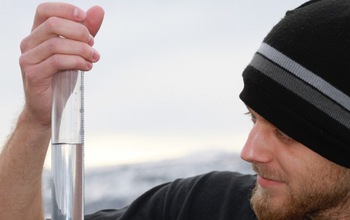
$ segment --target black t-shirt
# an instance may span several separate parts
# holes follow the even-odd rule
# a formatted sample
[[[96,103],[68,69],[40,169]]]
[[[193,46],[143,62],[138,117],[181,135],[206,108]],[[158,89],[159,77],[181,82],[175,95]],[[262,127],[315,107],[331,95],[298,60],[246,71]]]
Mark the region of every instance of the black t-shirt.
[[[252,175],[244,175],[232,172],[211,172],[211,173],[184,179],[179,179],[172,182],[160,185],[150,190],[134,201],[130,206],[117,210],[116,209],[102,210],[93,214],[85,216],[85,220],[233,220],[237,219],[242,220],[256,220],[255,215],[250,206],[250,201],[251,193],[256,181],[256,177]]]

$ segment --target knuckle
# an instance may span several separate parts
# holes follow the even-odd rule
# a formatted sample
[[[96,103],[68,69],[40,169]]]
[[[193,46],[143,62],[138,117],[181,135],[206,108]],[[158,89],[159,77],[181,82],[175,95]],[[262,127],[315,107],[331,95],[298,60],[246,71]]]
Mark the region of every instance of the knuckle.
[[[83,71],[87,71],[91,69],[92,67],[92,66],[91,62],[90,62],[79,56],[77,56],[76,59],[76,68],[74,69],[78,69]]]
[[[27,64],[26,57],[23,53],[19,58],[19,63],[21,67],[25,66],[26,62]]]
[[[25,52],[28,46],[27,47],[28,43],[28,40],[27,39],[29,37],[24,38],[20,43],[20,47],[21,53]]]
[[[45,23],[46,28],[51,31],[55,30],[55,29],[58,25],[58,18],[54,17],[51,17],[47,19]]]
[[[88,29],[82,24],[78,24],[78,27],[77,25],[75,35],[80,41],[84,42],[88,42],[89,38],[90,38],[90,34]]]
[[[89,38],[89,34],[90,36],[89,32],[85,26],[81,25],[81,29],[78,33],[78,38],[80,39],[84,42],[88,42]]]
[[[41,3],[37,6],[36,13],[36,14],[40,16],[44,14],[45,14],[47,3]]]
[[[27,67],[24,71],[25,82],[28,84],[31,84],[36,81],[37,75],[38,75],[35,70],[35,68],[31,67]]]
[[[77,69],[86,70],[86,60],[83,58],[79,56],[75,56],[75,58],[73,62],[74,69]]]
[[[88,59],[90,59],[92,53],[92,49],[88,46],[87,45],[83,45],[79,47],[78,55],[79,54],[80,54],[84,57]]]
[[[60,60],[61,60],[59,55],[56,54],[52,56],[47,60],[49,65],[55,68],[59,67],[60,65]]]
[[[57,51],[59,47],[59,39],[57,38],[52,38],[47,41],[46,42],[46,47],[47,51],[50,51],[48,52],[53,53]]]

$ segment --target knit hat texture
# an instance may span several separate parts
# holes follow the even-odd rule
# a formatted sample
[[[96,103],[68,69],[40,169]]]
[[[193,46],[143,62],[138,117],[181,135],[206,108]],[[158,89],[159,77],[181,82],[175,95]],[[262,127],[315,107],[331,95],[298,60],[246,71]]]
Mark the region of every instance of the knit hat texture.
[[[315,0],[307,2],[295,9],[287,12],[285,16],[270,32],[266,37],[250,63],[243,72],[244,88],[240,95],[243,102],[282,131],[320,155],[335,163],[350,169],[350,0]]]

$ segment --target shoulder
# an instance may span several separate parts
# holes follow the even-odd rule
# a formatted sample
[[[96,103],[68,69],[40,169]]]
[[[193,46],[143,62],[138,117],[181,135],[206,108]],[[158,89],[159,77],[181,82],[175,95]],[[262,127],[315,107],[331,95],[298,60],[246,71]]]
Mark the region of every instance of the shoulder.
[[[256,177],[252,175],[246,175],[230,171],[220,172],[215,171],[209,173],[189,178],[176,180],[169,185],[167,191],[167,198],[164,204],[165,210],[168,210],[169,215],[167,219],[172,219],[171,217],[178,213],[186,215],[186,218],[179,218],[182,219],[237,219],[237,217],[242,215],[253,216],[253,213],[250,206],[250,197],[256,181]]]
[[[209,193],[216,193],[220,191],[229,191],[234,193],[242,191],[251,191],[255,184],[256,180],[256,175],[247,175],[235,172],[225,171],[214,171],[212,172],[184,179],[178,179],[173,182],[168,186],[170,190],[182,190],[187,191],[187,190],[191,191],[196,189],[206,194]]]
[[[209,184],[213,183],[218,184],[232,185],[243,186],[255,183],[256,179],[256,176],[254,175],[240,174],[242,173],[227,171],[213,171],[208,173],[200,175],[191,178],[183,179],[186,181],[204,181],[204,182]]]
[[[115,210],[101,211],[90,216],[85,219],[164,219],[168,220],[177,219],[199,220],[214,219],[218,220],[235,219],[255,219],[254,214],[250,207],[250,199],[251,193],[256,181],[256,177],[252,175],[245,175],[234,172],[221,172],[215,171],[205,174],[182,179],[178,179],[172,182],[160,185],[150,190],[141,196],[128,207],[122,210]],[[107,215],[112,218],[102,218]],[[98,216],[101,218],[96,218]]]

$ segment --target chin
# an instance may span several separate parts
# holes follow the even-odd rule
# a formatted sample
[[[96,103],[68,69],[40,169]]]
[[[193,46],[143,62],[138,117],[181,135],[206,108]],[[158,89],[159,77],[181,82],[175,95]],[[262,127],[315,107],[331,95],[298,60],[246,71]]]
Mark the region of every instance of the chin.
[[[286,190],[280,189],[269,189],[263,188],[258,183],[253,192],[251,200],[252,207],[259,220],[286,220],[291,219],[298,220],[303,218],[298,216],[298,210],[293,209],[293,204],[295,204],[291,195],[291,193]]]

